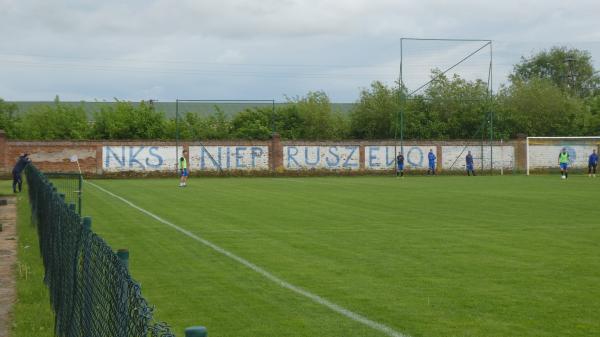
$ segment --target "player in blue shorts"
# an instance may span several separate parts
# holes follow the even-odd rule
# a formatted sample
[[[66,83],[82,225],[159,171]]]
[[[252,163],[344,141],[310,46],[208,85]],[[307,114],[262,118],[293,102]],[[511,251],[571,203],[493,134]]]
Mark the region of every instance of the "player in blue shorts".
[[[598,155],[596,152],[596,150],[593,150],[593,153],[589,156],[588,165],[588,171],[589,177],[592,177],[592,173],[594,178],[596,177],[596,172],[599,159]]]
[[[475,176],[474,168],[474,164],[473,157],[470,150],[468,153],[466,157],[466,168],[468,176],[472,175]]]
[[[397,157],[396,156],[397,169],[396,171],[397,177],[399,176],[403,177],[404,173],[404,157],[402,153],[399,153]]]
[[[435,171],[436,157],[431,148],[428,154],[428,165],[429,163],[427,174],[430,175],[435,175]]]
[[[179,158],[179,163],[180,177],[181,175],[179,187],[186,187],[187,185],[187,179],[189,174],[187,166],[187,159],[186,161],[187,150],[184,150],[182,155],[183,156]]]
[[[558,160],[561,172],[561,178],[563,179],[567,179],[568,177],[568,165],[570,161],[569,153],[568,153],[566,148],[563,148],[560,154],[559,155]]]

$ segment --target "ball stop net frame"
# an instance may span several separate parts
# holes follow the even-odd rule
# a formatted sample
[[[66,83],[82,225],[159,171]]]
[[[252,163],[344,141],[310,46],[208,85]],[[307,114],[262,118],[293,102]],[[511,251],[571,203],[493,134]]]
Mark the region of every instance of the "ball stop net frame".
[[[398,92],[399,108],[396,112],[394,138],[394,145],[395,155],[400,152],[404,154],[405,119],[404,110],[407,102],[412,100],[421,99],[427,101],[431,99],[422,94],[435,82],[453,71],[462,70],[464,80],[480,80],[486,84],[486,90],[487,94],[485,98],[475,97],[444,97],[443,101],[457,100],[461,102],[479,103],[485,102],[487,112],[483,115],[481,124],[470,138],[481,137],[480,147],[481,152],[481,170],[484,171],[484,158],[485,128],[489,129],[489,157],[490,172],[493,172],[493,152],[494,130],[493,121],[494,117],[492,105],[493,91],[493,40],[480,39],[413,38],[404,36],[400,41],[400,58],[398,84],[399,88]],[[466,142],[460,154],[453,162],[452,167],[469,147]],[[469,61],[479,62],[478,69],[468,69]],[[417,49],[417,55],[407,55],[407,51]],[[430,49],[423,48],[420,54],[416,45],[424,45]]]
[[[176,170],[178,170],[179,162],[179,148],[182,141],[180,129],[182,114],[193,113],[193,114],[212,113],[220,111],[229,114],[238,113],[247,109],[262,107],[263,108],[270,108],[271,112],[270,121],[271,125],[272,135],[276,133],[275,114],[275,99],[183,99],[175,99],[175,106],[176,134],[176,159],[177,161]],[[202,139],[198,138],[190,139],[199,144],[210,159],[216,165],[219,172],[223,174],[223,169],[219,161],[215,159],[212,155],[206,148]],[[191,108],[185,108],[186,105],[191,106]]]

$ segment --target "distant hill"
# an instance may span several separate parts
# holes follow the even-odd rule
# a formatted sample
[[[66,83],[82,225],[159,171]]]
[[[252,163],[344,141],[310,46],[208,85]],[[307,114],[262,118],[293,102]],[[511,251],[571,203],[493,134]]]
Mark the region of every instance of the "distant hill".
[[[229,103],[195,102],[179,102],[179,112],[183,114],[187,112],[195,112],[204,115],[209,115],[214,113],[217,107],[223,111],[228,116],[232,116],[239,112],[248,108],[261,107],[270,107],[272,103],[252,102]],[[93,118],[93,112],[100,111],[103,106],[110,106],[116,104],[115,102],[69,102],[61,101],[61,104],[78,106],[82,105],[84,109],[87,113],[89,118]],[[15,101],[10,103],[16,104],[20,113],[26,112],[39,106],[55,104],[53,101]],[[167,118],[171,118],[175,117],[176,106],[175,102],[154,102],[155,109],[164,112]],[[346,114],[350,112],[355,103],[332,103],[332,110]],[[275,103],[276,107],[285,105],[288,103]],[[139,104],[136,101],[132,104]]]

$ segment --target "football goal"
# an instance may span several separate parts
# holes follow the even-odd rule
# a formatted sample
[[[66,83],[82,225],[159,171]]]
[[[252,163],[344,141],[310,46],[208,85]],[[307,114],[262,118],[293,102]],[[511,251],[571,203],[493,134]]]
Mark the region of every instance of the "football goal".
[[[586,136],[582,137],[527,137],[526,142],[526,172],[528,176],[533,171],[545,171],[558,168],[558,155],[564,147],[569,154],[570,162],[570,167],[574,169],[586,169],[588,166],[588,160],[589,156],[595,149],[597,154],[600,146],[600,136]]]

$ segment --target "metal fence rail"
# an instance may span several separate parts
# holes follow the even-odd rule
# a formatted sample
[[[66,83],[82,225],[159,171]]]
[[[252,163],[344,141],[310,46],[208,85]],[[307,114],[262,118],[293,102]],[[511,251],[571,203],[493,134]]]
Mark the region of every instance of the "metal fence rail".
[[[61,337],[174,337],[168,325],[153,320],[153,309],[142,296],[139,284],[132,279],[125,265],[106,243],[91,230],[91,218],[81,218],[76,209],[76,203],[65,203],[65,195],[60,193],[49,179],[31,164],[25,169],[33,218],[38,230],[40,249],[45,269],[45,282],[49,288],[51,305],[55,314],[55,335]]]

